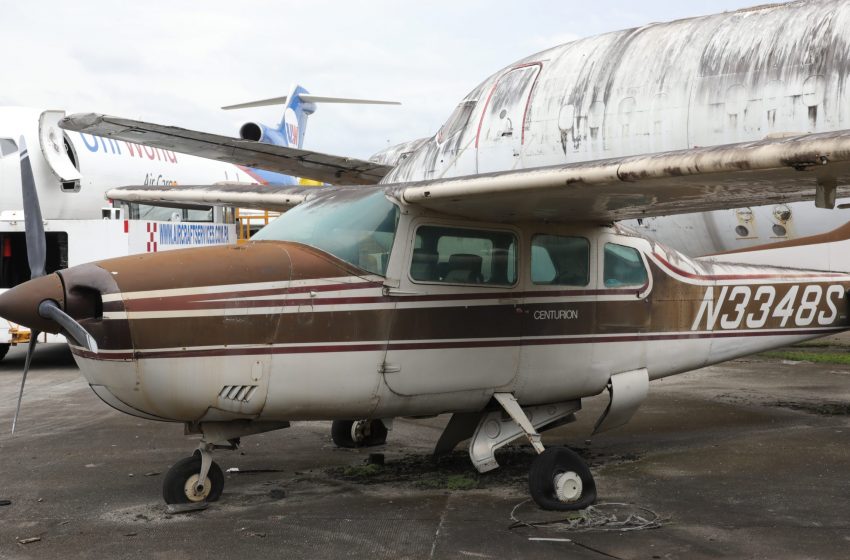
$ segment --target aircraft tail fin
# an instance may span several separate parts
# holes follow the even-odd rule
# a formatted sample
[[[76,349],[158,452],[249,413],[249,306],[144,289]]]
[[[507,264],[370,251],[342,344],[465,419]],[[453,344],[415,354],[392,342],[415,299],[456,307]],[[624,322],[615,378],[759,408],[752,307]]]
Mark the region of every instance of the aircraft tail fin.
[[[261,100],[225,106],[221,108],[227,110],[278,105],[284,104],[284,114],[276,130],[257,123],[246,123],[240,130],[240,136],[244,139],[254,140],[282,146],[302,148],[308,117],[315,112],[317,103],[370,104],[399,105],[399,102],[367,99],[344,98],[315,95],[309,93],[303,86],[295,85],[289,95]]]

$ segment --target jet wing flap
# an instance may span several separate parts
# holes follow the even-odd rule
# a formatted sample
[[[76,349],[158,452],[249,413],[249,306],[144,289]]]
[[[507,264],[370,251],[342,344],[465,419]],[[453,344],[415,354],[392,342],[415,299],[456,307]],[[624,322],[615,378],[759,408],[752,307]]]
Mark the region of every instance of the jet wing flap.
[[[91,113],[70,115],[60,121],[60,126],[65,129],[174,151],[204,158],[337,184],[376,184],[390,171],[392,167],[357,159],[280,146],[175,127]]]
[[[538,220],[603,222],[815,199],[817,194],[828,206],[833,196],[850,195],[850,130],[816,134],[638,156],[399,185],[395,187],[398,196],[408,203],[443,212],[471,218],[498,221]]]
[[[296,186],[283,186],[279,187],[263,185],[237,184],[222,184],[218,185],[192,185],[166,186],[154,185],[121,187],[109,190],[106,194],[107,198],[116,201],[173,207],[196,208],[206,206],[231,206],[241,208],[250,208],[263,210],[284,211],[302,202],[312,193],[317,191],[317,187]]]

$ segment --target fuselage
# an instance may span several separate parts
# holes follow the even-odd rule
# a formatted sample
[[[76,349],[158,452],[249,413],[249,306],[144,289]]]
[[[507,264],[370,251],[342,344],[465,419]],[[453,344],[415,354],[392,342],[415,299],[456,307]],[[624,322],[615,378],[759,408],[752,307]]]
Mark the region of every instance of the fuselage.
[[[25,139],[28,147],[43,218],[47,220],[101,219],[101,208],[108,205],[104,197],[105,190],[125,185],[157,184],[161,185],[206,184],[229,181],[257,183],[297,184],[296,178],[280,174],[272,174],[234,165],[126,142],[110,140],[76,132],[63,132],[57,128],[55,136],[44,147],[39,136],[39,119],[43,112],[39,109],[20,107],[0,107],[0,142],[4,143],[0,157],[0,211],[22,211],[19,157],[17,146],[22,135]],[[52,152],[51,156],[77,170],[81,178],[75,182],[63,182],[52,163],[44,156],[47,151]]]
[[[758,140],[769,136],[850,129],[850,92],[846,85],[850,67],[850,2],[835,0],[790,3],[650,25],[579,40],[529,56],[493,74],[468,94],[434,137],[406,152],[384,182],[393,183],[553,165]],[[694,256],[811,235],[834,229],[850,220],[848,211],[818,209],[809,203],[792,204],[655,218],[627,224],[666,244]]]
[[[599,393],[615,374],[644,367],[656,379],[748,354],[848,329],[845,294],[850,285],[850,275],[702,262],[688,258],[623,228],[532,223],[508,224],[470,222],[401,205],[382,189],[359,189],[344,196],[317,197],[281,217],[260,240],[240,246],[206,248],[121,258],[75,267],[35,281],[40,288],[10,293],[2,305],[11,318],[45,298],[55,299],[94,336],[98,352],[71,345],[76,360],[95,393],[117,409],[144,417],[185,422],[211,422],[241,419],[284,420],[411,416],[483,409],[494,392],[512,392],[523,405],[563,402]]]

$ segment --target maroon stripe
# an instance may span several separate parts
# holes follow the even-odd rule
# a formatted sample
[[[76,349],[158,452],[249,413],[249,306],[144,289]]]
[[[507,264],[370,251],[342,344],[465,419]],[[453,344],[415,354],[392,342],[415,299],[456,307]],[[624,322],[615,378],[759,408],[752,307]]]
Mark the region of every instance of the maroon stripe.
[[[718,281],[719,280],[743,280],[766,279],[783,279],[828,277],[833,278],[844,278],[848,276],[844,274],[823,272],[816,274],[808,273],[786,274],[756,274],[708,275],[703,275],[691,273],[683,270],[671,264],[663,257],[657,253],[653,253],[653,256],[663,263],[670,270],[682,276],[693,279]]]
[[[662,333],[645,335],[633,334],[604,336],[568,337],[559,337],[542,339],[528,338],[521,339],[485,340],[417,342],[391,343],[369,343],[350,345],[326,345],[291,347],[270,347],[204,349],[180,351],[149,351],[97,354],[72,346],[73,353],[79,356],[104,361],[123,361],[135,359],[209,357],[249,355],[353,352],[389,350],[419,350],[442,349],[481,348],[516,346],[563,345],[597,343],[700,339],[777,336],[814,335],[847,330],[844,326],[788,332],[781,330],[754,331],[742,333],[737,332],[687,333],[666,334]]]

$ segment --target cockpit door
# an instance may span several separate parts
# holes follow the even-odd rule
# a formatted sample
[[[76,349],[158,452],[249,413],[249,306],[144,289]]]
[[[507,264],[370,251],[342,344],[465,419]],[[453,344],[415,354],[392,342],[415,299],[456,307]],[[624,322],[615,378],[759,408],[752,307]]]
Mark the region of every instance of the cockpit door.
[[[491,91],[482,115],[476,140],[478,173],[482,173],[505,170],[514,168],[519,157],[524,143],[524,125],[533,87],[540,70],[540,63],[534,63],[515,68],[500,77]]]
[[[79,185],[81,174],[69,157],[66,149],[64,131],[58,126],[58,122],[65,116],[65,111],[44,111],[39,117],[39,141],[42,153],[52,172],[63,184],[63,190],[75,190],[71,184]]]

